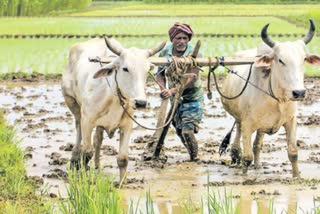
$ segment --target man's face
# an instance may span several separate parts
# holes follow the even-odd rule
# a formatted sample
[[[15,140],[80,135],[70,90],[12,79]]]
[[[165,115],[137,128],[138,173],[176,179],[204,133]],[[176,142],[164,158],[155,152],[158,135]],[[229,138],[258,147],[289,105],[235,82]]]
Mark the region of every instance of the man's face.
[[[189,42],[189,38],[187,34],[182,32],[178,34],[173,38],[172,42],[174,50],[178,52],[184,52],[186,50],[188,42]]]

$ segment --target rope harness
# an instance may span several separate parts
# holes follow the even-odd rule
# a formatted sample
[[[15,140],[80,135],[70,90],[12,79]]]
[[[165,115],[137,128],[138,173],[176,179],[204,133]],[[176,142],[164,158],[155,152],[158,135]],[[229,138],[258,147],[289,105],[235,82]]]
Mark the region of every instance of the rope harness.
[[[231,69],[225,66],[224,61],[224,57],[218,58],[220,57],[215,57],[216,59],[216,64],[213,66],[211,66],[212,59],[210,57],[208,58],[209,62],[209,69],[207,81],[208,95],[207,93],[208,99],[212,99],[212,93],[210,87],[210,83],[211,73],[213,74],[214,80],[216,87],[217,90],[220,95],[221,96],[226,99],[235,99],[241,96],[245,90],[248,84],[252,85],[254,87],[279,102],[281,101],[274,95],[272,88],[271,79],[271,72],[269,76],[268,87],[268,91],[265,90],[259,87],[250,81],[250,79],[252,71],[253,64],[254,63],[250,64],[250,68],[248,76],[246,79],[238,74],[238,72]],[[239,94],[232,97],[229,97],[223,94],[220,90],[218,86],[217,77],[216,79],[215,69],[219,67],[219,66],[223,66],[226,70],[227,68],[228,73],[233,74],[237,76],[241,79],[245,81],[245,84]]]
[[[194,74],[186,74],[188,68],[193,67],[197,67],[195,59],[190,56],[186,57],[181,58],[177,57],[172,57],[172,60],[170,64],[162,69],[161,72],[167,70],[166,75],[171,81],[173,85],[177,90],[173,100],[173,104],[169,112],[170,117],[161,127],[151,128],[141,124],[128,112],[129,105],[126,106],[126,102],[127,98],[121,93],[117,79],[117,71],[115,71],[115,80],[118,99],[121,106],[130,119],[138,125],[145,129],[150,130],[156,130],[161,129],[170,124],[173,119],[175,111],[177,107],[183,92],[187,78],[192,77],[198,77]],[[163,87],[156,79],[150,71],[148,73],[152,78],[161,88]],[[190,60],[191,64],[189,65],[185,64],[186,60]],[[108,84],[110,86],[109,81]]]
[[[197,74],[187,73],[188,68],[196,67],[202,70],[197,64],[196,59],[191,56],[185,57],[179,57],[173,56],[166,66],[156,73],[156,75],[166,70],[166,75],[171,82],[172,86],[176,88],[177,92],[173,99],[173,103],[169,112],[170,117],[163,125],[159,127],[153,128],[148,127],[140,123],[129,113],[128,109],[130,106],[126,102],[127,98],[122,94],[118,84],[117,75],[117,71],[115,71],[115,79],[117,95],[120,104],[124,111],[133,122],[145,129],[152,130],[156,130],[161,129],[170,124],[173,119],[175,111],[181,98],[186,82],[187,78],[197,78]],[[214,80],[218,93],[223,97],[227,99],[235,99],[241,96],[245,90],[248,84],[253,86],[267,95],[280,102],[280,101],[274,94],[272,89],[271,78],[271,73],[270,75],[268,85],[268,92],[262,89],[250,81],[252,70],[253,64],[254,63],[250,64],[250,68],[248,76],[246,79],[238,74],[237,71],[232,70],[225,66],[224,57],[216,57],[216,64],[212,66],[212,59],[210,56],[208,59],[209,63],[208,82],[207,81],[208,93],[208,99],[212,99],[212,93],[210,87],[211,72],[213,74]],[[228,72],[237,76],[243,80],[246,81],[244,86],[238,95],[231,97],[224,95],[219,89],[215,71],[219,66],[223,66]],[[156,79],[153,74],[149,71],[148,73],[157,84],[163,89],[163,87]],[[95,58],[93,62],[99,62],[102,68],[102,63],[100,58]],[[107,78],[106,79],[109,87],[112,88]],[[187,64],[188,60],[191,64]]]

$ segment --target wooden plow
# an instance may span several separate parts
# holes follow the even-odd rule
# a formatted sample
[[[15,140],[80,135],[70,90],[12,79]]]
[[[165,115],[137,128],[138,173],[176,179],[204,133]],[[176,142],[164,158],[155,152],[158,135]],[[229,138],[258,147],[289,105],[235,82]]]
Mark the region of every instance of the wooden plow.
[[[251,64],[255,62],[255,57],[215,57],[197,58],[198,53],[201,45],[200,41],[198,40],[191,56],[193,57],[185,57],[179,58],[179,62],[184,64],[187,66],[194,66],[194,65],[202,67],[205,66],[214,67],[212,66],[223,66],[242,65]],[[165,138],[169,129],[171,123],[169,122],[165,127],[156,130],[148,144],[149,150],[151,150],[150,155],[152,156],[146,155],[144,156],[144,160],[157,159],[159,158],[161,150],[163,146]],[[161,127],[168,122],[171,112],[174,111],[173,106],[177,106],[175,102],[178,102],[183,91],[183,80],[178,87],[180,90],[175,96],[167,117],[166,116],[169,99],[162,100],[158,115],[157,127]],[[154,57],[150,57],[149,60],[154,65],[163,67],[164,66],[169,66],[174,61],[173,58]],[[94,58],[89,58],[89,62],[109,63],[113,61],[115,57],[98,57]]]

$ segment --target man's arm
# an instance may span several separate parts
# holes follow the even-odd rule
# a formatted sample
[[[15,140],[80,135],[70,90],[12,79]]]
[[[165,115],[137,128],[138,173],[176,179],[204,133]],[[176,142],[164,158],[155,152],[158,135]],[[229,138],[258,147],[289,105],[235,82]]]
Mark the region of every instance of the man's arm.
[[[172,96],[176,93],[176,89],[175,88],[167,89],[166,86],[166,81],[165,72],[163,71],[159,73],[158,72],[157,78],[156,76],[158,83],[159,81],[161,91],[160,96],[163,99],[167,99]],[[159,70],[157,71],[159,71],[163,68],[159,68]]]

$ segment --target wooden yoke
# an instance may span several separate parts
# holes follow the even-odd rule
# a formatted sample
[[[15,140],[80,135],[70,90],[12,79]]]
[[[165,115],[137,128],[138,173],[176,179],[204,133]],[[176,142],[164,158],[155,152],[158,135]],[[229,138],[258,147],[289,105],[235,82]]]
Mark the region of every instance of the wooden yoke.
[[[184,74],[182,78],[181,83],[176,87],[177,91],[175,95],[169,112],[167,117],[165,121],[166,123],[168,122],[173,111],[175,111],[185,87],[186,82],[189,77],[195,75],[189,74]],[[161,130],[158,132],[156,131],[154,135],[155,138],[156,133],[158,136],[159,132],[161,131],[161,134],[158,140],[156,138],[155,141],[157,144],[153,154],[153,158],[155,159],[159,158],[160,153],[164,144],[164,141],[170,126],[171,122],[170,122]],[[191,54],[192,58],[196,59],[197,55],[198,55],[201,44],[200,40],[198,40],[194,49],[192,53]],[[162,104],[164,103],[166,109],[169,98],[167,99],[162,101],[161,107],[163,106]],[[164,121],[161,119],[161,115],[164,119],[164,116],[159,114],[158,121],[160,120]],[[187,71],[191,65],[189,62],[188,66]],[[160,112],[167,112],[163,110],[162,108]]]
[[[251,64],[255,62],[255,57],[224,57],[224,65],[238,65]],[[220,62],[214,57],[200,58],[195,58],[195,62],[196,62],[198,66],[210,66],[215,65]],[[161,57],[148,57],[149,61],[153,64],[157,66],[163,66],[167,65],[171,62],[170,61],[168,62],[167,58]],[[102,58],[96,57],[92,57],[94,58],[89,58],[89,61],[94,62],[108,63],[112,62],[115,58],[116,57],[100,57]],[[193,62],[188,58],[181,58],[182,62],[186,64],[192,64]]]

